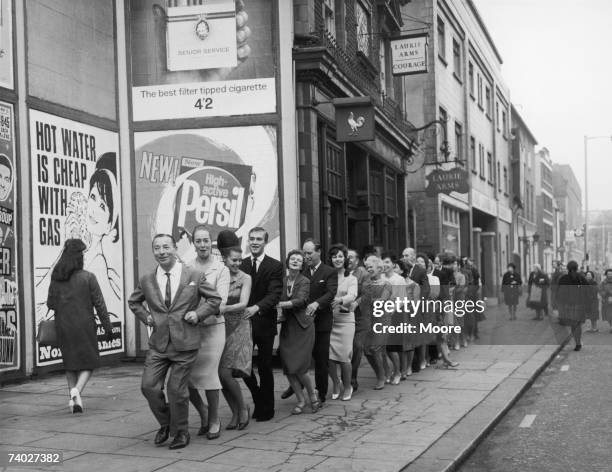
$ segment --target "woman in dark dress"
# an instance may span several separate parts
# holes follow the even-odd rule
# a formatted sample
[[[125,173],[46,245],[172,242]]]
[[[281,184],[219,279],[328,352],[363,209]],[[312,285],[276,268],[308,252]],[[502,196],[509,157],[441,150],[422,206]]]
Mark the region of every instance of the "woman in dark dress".
[[[502,282],[502,290],[504,297],[504,302],[508,307],[510,316],[510,320],[517,320],[516,311],[519,300],[522,283],[521,275],[516,272],[516,267],[514,263],[509,263],[507,266],[507,272],[503,275]]]
[[[104,329],[106,340],[112,339],[112,328],[102,293],[96,278],[92,273],[83,270],[84,259],[83,255],[86,245],[79,239],[67,239],[62,254],[52,273],[47,302],[48,309],[55,311],[55,321],[58,343],[61,350],[70,396],[69,406],[72,413],[81,413],[83,409],[81,394],[91,376],[93,370],[99,366],[99,356],[96,321],[93,307]]]
[[[543,314],[548,315],[548,289],[550,285],[549,277],[543,272],[541,266],[538,264],[534,264],[533,269],[529,277],[528,284],[528,292],[527,307],[536,310],[536,316],[532,319],[537,320],[543,320]]]
[[[302,386],[306,388],[309,397],[312,413],[316,412],[320,405],[312,380],[308,373],[315,337],[314,319],[305,313],[310,291],[310,280],[301,274],[304,263],[304,254],[298,250],[291,250],[286,259],[286,265],[288,272],[283,281],[283,292],[277,308],[283,310],[279,318],[282,323],[279,340],[279,349],[284,372],[297,398],[298,402],[292,411],[292,414],[301,414],[306,404]]]
[[[575,341],[575,351],[580,351],[582,346],[581,342],[582,330],[582,325],[585,320],[585,313],[587,301],[587,289],[590,288],[584,276],[578,272],[578,263],[575,261],[570,261],[567,265],[568,273],[562,276],[559,280],[559,290],[557,294],[557,299],[559,310],[559,320],[561,325],[570,327]]]

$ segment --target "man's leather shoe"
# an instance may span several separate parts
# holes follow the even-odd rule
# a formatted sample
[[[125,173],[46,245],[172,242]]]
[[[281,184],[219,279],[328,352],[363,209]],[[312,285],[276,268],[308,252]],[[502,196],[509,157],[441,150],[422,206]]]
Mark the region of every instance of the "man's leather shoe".
[[[294,392],[291,386],[285,390],[281,395],[281,399],[286,399],[290,397],[294,394]]]
[[[168,439],[169,435],[169,426],[162,426],[157,433],[155,437],[154,442],[155,445],[159,445],[163,443]]]
[[[264,412],[260,413],[256,419],[257,422],[261,422],[268,421],[274,417],[274,411],[270,411],[272,412]]]
[[[176,435],[171,443],[170,442],[169,449],[172,449],[171,450],[183,448],[187,446],[189,444],[190,440],[190,436],[188,432],[181,431],[176,433]]]

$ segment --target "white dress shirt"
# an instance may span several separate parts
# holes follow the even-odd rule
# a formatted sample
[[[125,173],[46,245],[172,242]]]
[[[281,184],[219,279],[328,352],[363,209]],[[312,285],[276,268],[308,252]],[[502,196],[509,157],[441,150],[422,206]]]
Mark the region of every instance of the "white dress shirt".
[[[311,268],[310,271],[311,276],[314,275],[314,274],[319,267],[322,263],[321,260],[317,265]]]
[[[171,303],[173,303],[179,286],[182,270],[182,264],[177,261],[169,272],[170,272],[171,294]],[[166,271],[159,266],[158,267],[156,273],[156,278],[161,294],[161,299],[165,301],[165,297],[167,280]]]

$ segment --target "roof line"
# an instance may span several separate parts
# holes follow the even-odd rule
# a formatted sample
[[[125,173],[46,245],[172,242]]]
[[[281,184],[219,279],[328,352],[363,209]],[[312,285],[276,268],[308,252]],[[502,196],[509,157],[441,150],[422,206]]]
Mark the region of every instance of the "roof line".
[[[481,16],[473,1],[474,0],[466,0],[468,5],[472,11],[479,25],[482,29],[496,56],[500,63],[503,64],[503,60],[500,53],[495,44]]]

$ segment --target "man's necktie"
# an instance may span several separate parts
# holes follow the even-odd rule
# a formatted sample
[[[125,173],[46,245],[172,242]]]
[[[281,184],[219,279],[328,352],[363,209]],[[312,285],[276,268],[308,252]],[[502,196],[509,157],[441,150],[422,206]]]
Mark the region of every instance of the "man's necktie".
[[[252,258],[251,274],[249,274],[253,277],[256,275],[257,271],[257,260],[256,258]]]
[[[167,278],[166,286],[165,291],[165,299],[164,301],[167,308],[169,309],[171,305],[171,285],[170,272],[166,272],[165,274]]]

